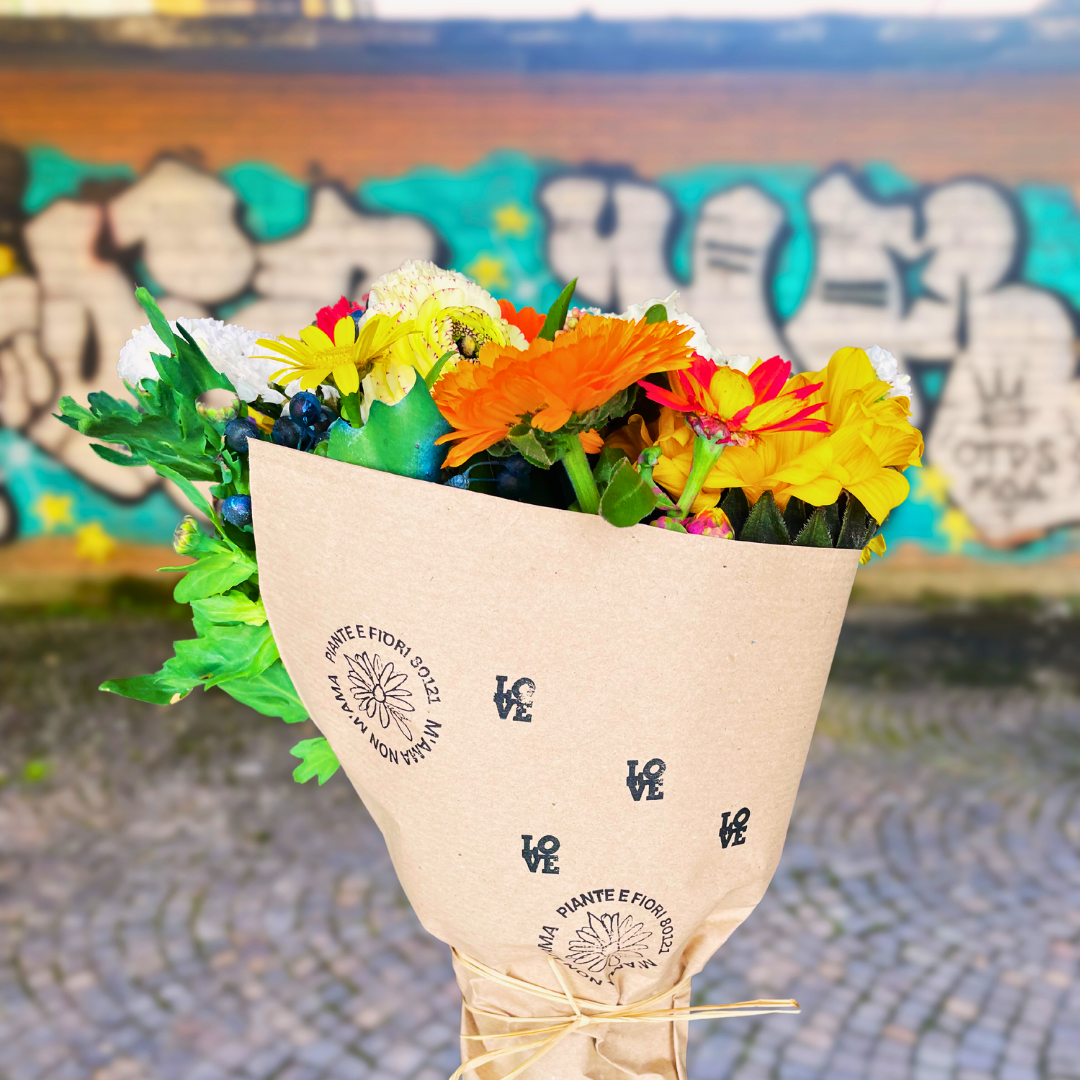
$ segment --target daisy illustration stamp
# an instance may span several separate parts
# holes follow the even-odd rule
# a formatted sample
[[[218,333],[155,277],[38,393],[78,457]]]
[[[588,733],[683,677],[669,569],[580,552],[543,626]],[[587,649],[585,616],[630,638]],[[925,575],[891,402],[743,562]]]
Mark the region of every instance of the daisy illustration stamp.
[[[662,957],[671,951],[674,939],[673,919],[663,903],[646,893],[631,889],[610,887],[595,889],[572,896],[556,908],[552,920],[541,928],[537,943],[539,948],[564,964],[576,973],[598,985],[609,983],[616,972],[625,968],[647,969],[657,967]]]
[[[430,665],[405,640],[384,628],[369,624],[351,623],[334,629],[326,641],[327,682],[339,710],[349,718],[377,756],[390,766],[412,766],[421,763],[435,750],[442,735],[442,723],[434,717],[442,698]]]

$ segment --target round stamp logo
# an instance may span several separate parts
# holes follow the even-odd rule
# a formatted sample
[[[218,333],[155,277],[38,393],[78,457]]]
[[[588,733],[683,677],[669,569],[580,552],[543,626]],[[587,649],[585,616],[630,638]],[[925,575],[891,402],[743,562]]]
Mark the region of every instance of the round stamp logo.
[[[330,666],[327,676],[336,703],[368,739],[369,746],[386,764],[411,766],[423,761],[436,747],[443,725],[432,717],[433,707],[441,702],[439,687],[429,665],[403,639],[380,627],[356,623],[339,627],[327,638],[325,657]]]
[[[615,972],[624,968],[648,969],[658,967],[658,958],[670,952],[674,939],[673,920],[663,904],[647,894],[627,888],[601,888],[573,896],[557,908],[551,925],[542,926],[537,946],[578,974],[599,986],[611,980]]]

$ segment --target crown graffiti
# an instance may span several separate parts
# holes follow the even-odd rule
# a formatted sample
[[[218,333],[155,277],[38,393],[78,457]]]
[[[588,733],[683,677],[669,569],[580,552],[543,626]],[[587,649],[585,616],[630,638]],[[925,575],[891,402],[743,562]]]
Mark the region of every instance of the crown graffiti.
[[[998,367],[989,379],[975,372],[974,379],[981,407],[979,422],[987,428],[1012,427],[1025,423],[1034,413],[1033,409],[1025,405],[1025,384],[1023,375],[1017,375],[1011,383],[1007,383],[1005,373]]]

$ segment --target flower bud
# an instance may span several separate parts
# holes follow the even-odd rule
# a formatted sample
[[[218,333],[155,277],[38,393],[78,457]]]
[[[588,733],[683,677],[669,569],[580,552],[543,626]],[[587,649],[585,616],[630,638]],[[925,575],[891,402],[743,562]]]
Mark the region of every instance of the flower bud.
[[[192,552],[198,537],[201,533],[195,518],[189,515],[184,518],[176,527],[173,538],[173,549],[178,554],[184,555]]]
[[[200,401],[196,401],[196,411],[202,417],[212,422],[226,422],[236,417],[239,413],[239,398],[235,397],[224,407],[216,408]]]
[[[703,511],[686,522],[685,526],[688,533],[727,539],[734,539],[734,530],[725,512],[719,507]]]

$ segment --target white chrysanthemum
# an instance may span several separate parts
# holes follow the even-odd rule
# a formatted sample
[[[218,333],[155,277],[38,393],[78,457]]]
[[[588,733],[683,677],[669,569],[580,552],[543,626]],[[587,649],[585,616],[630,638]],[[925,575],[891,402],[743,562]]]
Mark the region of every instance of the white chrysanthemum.
[[[495,319],[502,319],[498,303],[487,291],[460,272],[443,269],[427,260],[407,260],[396,270],[384,274],[373,283],[370,290],[367,312],[389,314],[403,313],[405,318],[415,318],[422,304],[432,296],[437,296],[440,307],[478,307]]]
[[[671,293],[666,299],[654,298],[640,304],[633,304],[616,317],[623,320],[638,321],[644,317],[648,309],[656,305],[663,305],[667,314],[667,319],[693,331],[693,335],[688,344],[693,351],[706,358],[720,364],[725,362],[723,355],[711,346],[701,324],[692,316],[677,309],[675,302],[680,295],[677,291]]]
[[[261,396],[266,401],[283,402],[285,397],[268,386],[269,376],[280,368],[280,361],[272,358],[253,356],[257,340],[267,335],[210,318],[190,319],[182,317],[171,324],[175,332],[179,323],[199,345],[210,364],[230,380],[242,401],[252,401]],[[117,370],[121,378],[134,385],[143,378],[157,379],[157,372],[150,357],[152,353],[162,354],[166,351],[152,327],[147,325],[133,331],[130,339],[121,349]]]
[[[738,354],[726,355],[718,351],[712,359],[716,364],[729,366],[748,375],[751,369],[757,361],[757,359],[748,355],[742,354]]]
[[[898,361],[894,354],[876,345],[867,349],[867,355],[879,380],[889,383],[891,388],[886,397],[891,398],[900,396],[911,397],[911,376],[907,374],[900,375]]]

